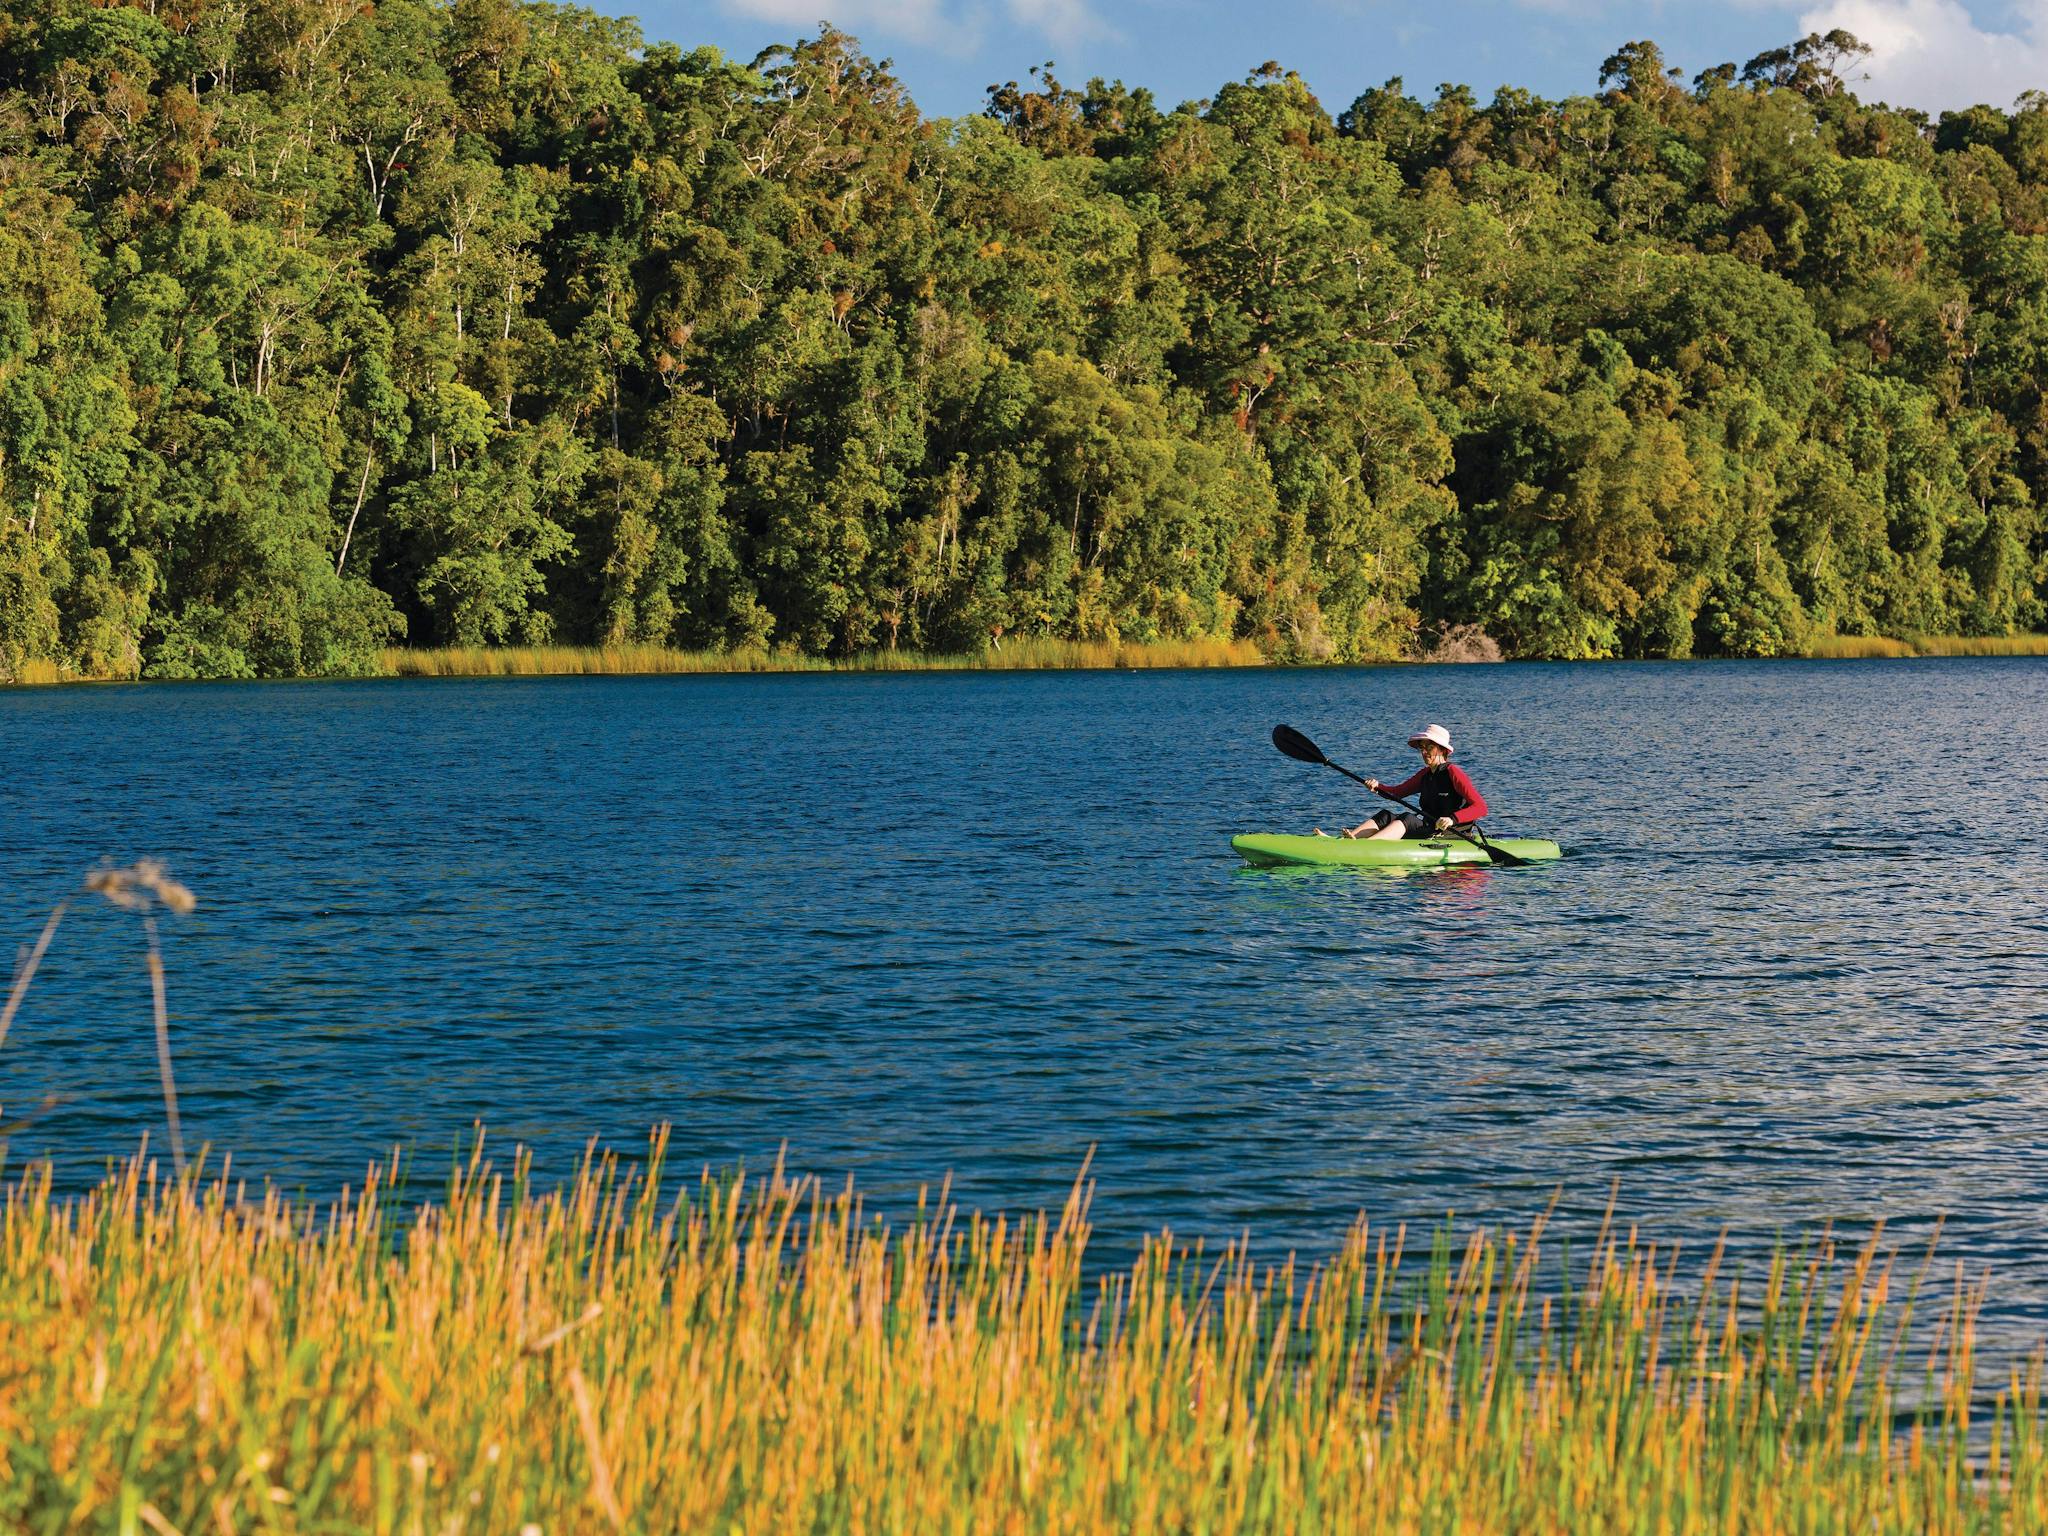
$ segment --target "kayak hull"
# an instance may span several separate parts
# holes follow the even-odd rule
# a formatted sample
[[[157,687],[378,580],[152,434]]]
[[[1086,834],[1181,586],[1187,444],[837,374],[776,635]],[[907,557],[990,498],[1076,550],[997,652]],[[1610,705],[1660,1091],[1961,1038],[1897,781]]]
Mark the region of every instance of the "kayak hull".
[[[1356,840],[1325,836],[1256,833],[1233,836],[1232,847],[1249,863],[1259,868],[1303,865],[1384,868],[1431,868],[1494,863],[1481,848],[1463,838]],[[1561,858],[1561,846],[1550,840],[1521,838],[1495,838],[1490,844],[1504,852],[1528,861],[1547,861]]]

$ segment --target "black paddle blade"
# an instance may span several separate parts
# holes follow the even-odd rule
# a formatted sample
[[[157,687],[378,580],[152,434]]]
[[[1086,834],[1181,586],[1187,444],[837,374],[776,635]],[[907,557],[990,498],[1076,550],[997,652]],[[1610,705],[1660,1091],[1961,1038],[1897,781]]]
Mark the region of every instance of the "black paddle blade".
[[[1283,724],[1275,726],[1272,732],[1272,740],[1277,749],[1289,757],[1299,761],[1320,765],[1326,764],[1328,760],[1317,746],[1302,733],[1289,726]]]
[[[1477,835],[1466,834],[1467,840],[1473,842],[1485,852],[1494,864],[1512,867],[1528,867],[1532,861],[1520,857],[1497,847],[1481,833]]]

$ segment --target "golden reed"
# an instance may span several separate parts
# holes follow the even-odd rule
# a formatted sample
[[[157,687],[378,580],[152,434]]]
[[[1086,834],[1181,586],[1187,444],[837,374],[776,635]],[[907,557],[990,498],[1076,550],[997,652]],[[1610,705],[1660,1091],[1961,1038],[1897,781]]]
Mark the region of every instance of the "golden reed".
[[[1357,1223],[1325,1262],[1261,1264],[1243,1244],[1212,1253],[1159,1233],[1126,1268],[1090,1278],[1089,1186],[1079,1182],[1063,1212],[1019,1221],[959,1213],[940,1195],[894,1229],[871,1218],[856,1195],[773,1173],[752,1183],[704,1177],[667,1191],[660,1134],[638,1164],[592,1154],[567,1188],[536,1194],[521,1160],[504,1176],[474,1154],[435,1201],[402,1212],[390,1203],[390,1167],[321,1211],[217,1177],[168,1181],[139,1157],[82,1198],[58,1199],[41,1168],[18,1177],[0,1225],[0,1525],[23,1531],[554,1532],[1966,1532],[2048,1528],[2040,1360],[1981,1390],[1974,1346],[1980,1289],[1867,1243],[1848,1248],[1823,1235],[1741,1279],[1716,1254],[1681,1287],[1675,1255],[1609,1226],[1567,1274],[1542,1232],[1441,1234],[1424,1254],[1404,1254],[1404,1234]]]
[[[651,645],[502,647],[388,648],[381,655],[385,675],[444,677],[857,671],[1006,670],[1233,667],[1262,665],[1265,657],[1251,641],[1203,640],[1143,642],[1090,642],[1026,638],[1009,640],[999,648],[964,655],[880,650],[837,659],[766,650],[686,651]]]
[[[1880,636],[1822,636],[1810,642],[1804,654],[1814,658],[1851,659],[1974,656],[2048,656],[2048,635],[2021,634],[2001,636],[1919,636],[1903,638]]]

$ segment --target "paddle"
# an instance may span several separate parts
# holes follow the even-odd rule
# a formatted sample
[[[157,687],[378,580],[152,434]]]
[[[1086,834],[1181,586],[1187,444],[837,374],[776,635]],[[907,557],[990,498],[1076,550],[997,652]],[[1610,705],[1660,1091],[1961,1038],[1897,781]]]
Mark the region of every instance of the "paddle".
[[[1273,744],[1285,755],[1299,761],[1329,767],[1418,814],[1420,809],[1407,800],[1374,787],[1363,777],[1328,759],[1311,739],[1285,724],[1275,726],[1272,735]],[[1453,826],[1452,833],[1479,847],[1494,863],[1523,868],[1532,862],[1497,848],[1480,833]]]

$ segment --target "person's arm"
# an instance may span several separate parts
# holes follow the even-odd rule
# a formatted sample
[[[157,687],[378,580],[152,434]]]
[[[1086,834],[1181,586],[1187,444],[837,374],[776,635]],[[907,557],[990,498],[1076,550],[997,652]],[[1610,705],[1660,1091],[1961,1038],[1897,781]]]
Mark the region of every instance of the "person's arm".
[[[1470,825],[1487,815],[1488,809],[1485,801],[1464,771],[1455,765],[1450,765],[1449,769],[1454,787],[1460,792],[1465,803],[1452,819],[1458,825]]]
[[[1412,793],[1418,788],[1424,776],[1423,771],[1418,771],[1398,785],[1389,786],[1381,784],[1376,780],[1369,780],[1369,786],[1381,795],[1391,799],[1397,799]]]

